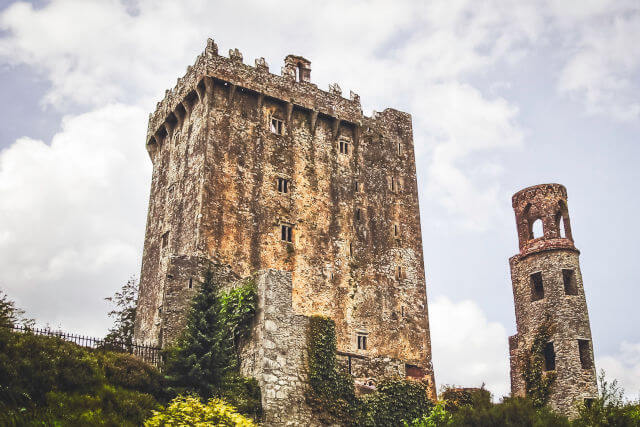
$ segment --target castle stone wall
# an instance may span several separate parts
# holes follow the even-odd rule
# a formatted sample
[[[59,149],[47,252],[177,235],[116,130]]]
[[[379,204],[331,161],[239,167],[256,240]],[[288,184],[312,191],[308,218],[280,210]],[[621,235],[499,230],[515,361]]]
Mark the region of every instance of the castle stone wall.
[[[513,202],[520,239],[520,253],[510,259],[511,273],[516,315],[517,334],[509,338],[511,370],[511,386],[513,396],[525,396],[526,390],[523,375],[524,354],[531,346],[539,326],[550,320],[554,330],[550,341],[554,354],[556,378],[548,404],[556,411],[571,416],[577,415],[577,404],[597,396],[596,377],[592,340],[583,282],[579,264],[579,251],[575,248],[570,232],[566,190],[563,186],[556,184],[547,184],[525,189],[513,196]],[[532,223],[540,219],[543,224],[543,233],[539,237],[533,235]],[[584,343],[581,351],[579,341]],[[545,359],[551,359],[551,355],[546,355]]]
[[[390,108],[366,118],[362,113],[359,97],[353,93],[345,99],[336,84],[325,92],[310,82],[310,62],[300,57],[288,56],[281,75],[271,74],[263,59],[256,60],[255,68],[243,63],[241,53],[234,49],[228,58],[218,55],[217,46],[209,39],[206,50],[167,93],[149,120],[147,147],[154,168],[140,287],[139,312],[135,333],[136,342],[166,345],[180,326],[177,315],[165,316],[161,313],[179,313],[189,301],[175,279],[170,279],[171,259],[185,257],[215,261],[229,266],[239,278],[267,268],[291,271],[293,310],[300,315],[323,314],[335,320],[338,350],[373,358],[385,357],[418,366],[436,390],[433,376],[411,116]],[[292,226],[292,242],[281,240],[281,226]],[[288,179],[289,192],[278,192],[277,179]],[[367,349],[357,348],[357,335],[367,335]],[[271,119],[281,121],[281,131],[273,132]],[[299,67],[301,80],[296,82],[295,67]]]

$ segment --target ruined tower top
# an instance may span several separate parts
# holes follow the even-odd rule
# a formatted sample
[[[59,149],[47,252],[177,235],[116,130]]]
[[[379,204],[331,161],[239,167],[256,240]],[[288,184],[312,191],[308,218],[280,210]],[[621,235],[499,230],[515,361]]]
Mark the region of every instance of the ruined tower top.
[[[567,202],[567,195],[566,188],[559,184],[542,184],[523,189],[512,196],[512,205],[515,212],[519,241],[520,257],[536,252],[558,248],[575,249],[571,231]],[[542,225],[542,233],[538,234],[539,225]]]
[[[303,82],[310,82],[310,74],[311,70],[310,66],[311,62],[303,57],[290,54],[285,59],[285,65],[281,74],[286,75],[293,76],[296,81]]]

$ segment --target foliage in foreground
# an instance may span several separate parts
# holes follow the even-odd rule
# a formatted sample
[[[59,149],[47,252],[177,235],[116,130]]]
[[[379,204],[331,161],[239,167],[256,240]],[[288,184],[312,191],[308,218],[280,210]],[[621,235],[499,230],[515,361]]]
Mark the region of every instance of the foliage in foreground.
[[[599,397],[592,402],[590,406],[580,405],[579,410],[579,416],[571,421],[565,417],[554,413],[546,407],[538,408],[533,400],[528,398],[504,398],[503,402],[495,404],[478,394],[473,397],[474,392],[461,398],[460,389],[445,390],[442,395],[445,399],[436,405],[430,414],[414,420],[410,423],[405,423],[405,427],[466,426],[552,426],[602,427],[609,426],[620,426],[627,427],[640,426],[640,404],[636,402],[624,402],[623,393],[615,381],[608,383],[601,372]]]
[[[195,393],[205,400],[214,397],[221,398],[231,403],[241,412],[256,417],[260,416],[261,410],[260,390],[255,379],[242,377],[239,372],[238,347],[240,340],[248,336],[257,305],[257,295],[253,281],[249,281],[242,286],[226,292],[221,291],[211,271],[207,271],[188,315],[186,329],[176,346],[168,350],[166,356],[166,374],[170,384],[170,393],[175,396],[181,394]]]
[[[29,333],[16,333],[0,327],[0,425],[140,425],[151,413],[151,409],[157,409],[162,395],[161,375],[155,368],[128,355],[87,349],[55,337],[39,336]]]
[[[196,396],[177,396],[163,411],[153,411],[153,417],[144,422],[145,427],[178,426],[232,426],[247,427],[256,425],[252,420],[238,413],[236,409],[232,406],[219,399],[211,399],[205,404],[200,401]]]

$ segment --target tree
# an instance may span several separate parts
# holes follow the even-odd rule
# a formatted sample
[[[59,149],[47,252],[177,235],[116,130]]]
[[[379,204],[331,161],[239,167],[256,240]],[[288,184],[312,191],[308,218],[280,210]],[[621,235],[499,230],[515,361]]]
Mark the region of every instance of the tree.
[[[207,271],[198,291],[193,300],[187,319],[185,331],[176,344],[167,350],[166,357],[165,372],[171,384],[169,394],[196,393],[202,398],[221,397],[236,407],[240,412],[258,416],[260,410],[260,396],[256,380],[242,377],[239,371],[238,342],[249,333],[257,304],[257,295],[252,279],[243,285],[226,292],[222,292],[211,271]]]
[[[104,299],[110,302],[115,308],[108,313],[108,316],[114,319],[114,324],[105,338],[106,342],[125,346],[129,351],[133,344],[133,337],[138,297],[138,285],[135,277],[131,277],[114,296]]]
[[[14,301],[12,301],[4,291],[0,289],[0,327],[12,327],[20,325],[26,327],[33,327],[35,320],[25,317],[25,311],[16,307]]]

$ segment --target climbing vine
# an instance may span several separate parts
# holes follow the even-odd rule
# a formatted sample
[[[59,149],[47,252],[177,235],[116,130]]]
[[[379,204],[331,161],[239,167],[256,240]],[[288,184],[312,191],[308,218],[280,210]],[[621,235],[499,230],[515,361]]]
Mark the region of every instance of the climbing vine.
[[[402,378],[387,378],[380,381],[376,391],[361,398],[356,396],[354,381],[350,374],[340,368],[337,361],[335,325],[332,319],[320,316],[312,316],[309,323],[308,336],[309,389],[306,400],[323,423],[330,424],[372,426],[401,425],[403,420],[408,422],[429,413],[433,405],[428,398],[428,386],[426,382],[409,380]]]
[[[531,348],[524,351],[523,370],[523,375],[525,383],[526,396],[531,399],[535,407],[540,408],[546,405],[551,394],[556,377],[556,372],[552,371],[544,372],[545,359],[544,354],[545,347],[554,333],[555,326],[548,318],[537,328]]]

